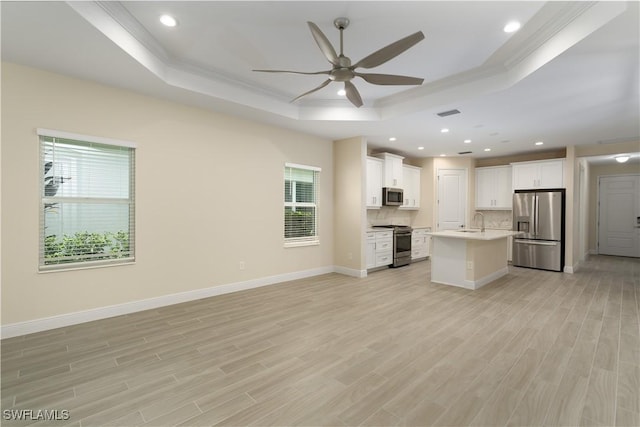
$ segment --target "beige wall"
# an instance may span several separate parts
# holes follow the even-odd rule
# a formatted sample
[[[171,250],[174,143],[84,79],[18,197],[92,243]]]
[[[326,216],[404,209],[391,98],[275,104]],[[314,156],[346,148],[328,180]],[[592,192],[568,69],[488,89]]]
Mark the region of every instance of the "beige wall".
[[[334,257],[336,266],[352,270],[347,272],[353,274],[366,269],[366,254],[364,248],[364,239],[366,212],[366,141],[362,136],[333,142],[334,150],[335,184],[334,194],[335,210],[334,215],[335,237]]]
[[[333,266],[333,145],[330,141],[88,82],[11,64],[2,64],[2,223],[2,325],[8,324],[265,277]],[[39,176],[38,127],[132,141],[138,144],[136,159],[136,261],[135,265],[51,273],[38,273]],[[321,244],[317,246],[284,249],[283,244],[283,169],[285,161],[321,167],[319,228]],[[238,270],[240,260],[246,263],[245,271]]]
[[[636,152],[640,151],[640,141],[629,141],[631,142],[626,142],[606,144],[599,144],[580,146],[576,146],[576,156],[580,157],[584,157],[606,155],[611,155]]]
[[[561,149],[531,152],[514,155],[498,157],[475,159],[475,167],[483,167],[507,165],[517,162],[532,161],[562,158],[566,158],[566,148]]]

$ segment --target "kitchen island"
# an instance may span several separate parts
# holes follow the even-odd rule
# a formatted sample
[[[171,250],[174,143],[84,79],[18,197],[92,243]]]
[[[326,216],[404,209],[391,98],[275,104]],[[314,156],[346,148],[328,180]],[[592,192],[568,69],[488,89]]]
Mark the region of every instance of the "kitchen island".
[[[491,230],[481,231],[477,229],[464,229],[460,230],[448,230],[428,233],[432,236],[431,269],[431,282],[450,285],[475,290],[507,274],[508,270],[507,254],[508,246],[508,237],[520,234],[509,230]]]

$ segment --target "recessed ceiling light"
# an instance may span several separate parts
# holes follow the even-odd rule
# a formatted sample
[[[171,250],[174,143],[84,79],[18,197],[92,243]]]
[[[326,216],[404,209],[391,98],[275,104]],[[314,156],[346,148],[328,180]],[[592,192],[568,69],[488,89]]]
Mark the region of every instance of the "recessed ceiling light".
[[[425,147],[422,146],[418,147],[418,150],[424,150],[424,148]]]
[[[346,91],[345,89],[342,89],[338,90],[337,94],[340,96],[344,96],[346,95]]]
[[[535,142],[536,147],[537,146],[540,146],[544,144],[544,142],[542,141],[539,141]]]
[[[160,21],[163,25],[164,25],[168,27],[174,27],[178,24],[175,18],[169,15],[165,14],[159,17]]]
[[[487,152],[491,151],[491,148],[485,148],[484,151]]]
[[[468,139],[467,139],[463,141],[465,142],[463,143],[468,144],[472,142],[472,140]]]
[[[446,154],[440,154],[440,157],[446,157]]]
[[[448,133],[449,131],[449,129],[447,128],[442,128],[441,131],[441,133]]]
[[[512,33],[517,31],[520,29],[521,25],[518,21],[512,21],[508,23],[507,23],[503,29],[504,32],[508,33]]]
[[[397,140],[397,138],[395,137],[390,137],[389,140],[390,141],[392,142]]]
[[[619,155],[621,156],[616,156],[615,159],[618,163],[624,163],[628,161],[630,157],[631,156],[625,155]]]

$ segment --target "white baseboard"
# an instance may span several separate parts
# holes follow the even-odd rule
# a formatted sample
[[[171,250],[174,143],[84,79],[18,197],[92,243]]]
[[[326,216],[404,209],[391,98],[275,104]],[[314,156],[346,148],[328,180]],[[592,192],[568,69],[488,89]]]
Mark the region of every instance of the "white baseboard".
[[[363,270],[351,269],[346,267],[340,266],[334,266],[334,272],[345,275],[358,278],[363,278],[367,277],[367,270]]]
[[[508,274],[508,266],[492,273],[477,280],[465,280],[460,283],[455,283],[447,281],[438,281],[430,280],[434,283],[449,285],[471,290],[476,290],[485,285],[492,282],[497,279],[504,276],[504,275]]]
[[[573,274],[579,270],[580,268],[580,261],[572,266],[565,266],[563,271],[565,272],[563,273]]]
[[[307,270],[288,273],[216,286],[141,300],[60,315],[4,325],[0,329],[1,339],[14,337],[58,328],[132,313],[171,305],[200,299],[270,285],[293,280],[311,277],[334,272],[361,277],[366,277],[366,271],[364,276],[350,274],[346,271],[362,274],[357,270],[346,269],[338,266],[328,266]]]
[[[472,289],[474,290],[478,289],[483,286],[494,281],[495,280],[508,274],[508,267],[504,268],[496,271],[475,281],[471,281],[467,280],[466,283],[470,285],[468,289]]]

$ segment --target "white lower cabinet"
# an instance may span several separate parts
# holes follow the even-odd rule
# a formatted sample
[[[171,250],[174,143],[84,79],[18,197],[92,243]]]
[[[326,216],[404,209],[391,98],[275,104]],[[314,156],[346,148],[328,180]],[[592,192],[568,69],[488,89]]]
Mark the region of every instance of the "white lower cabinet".
[[[375,267],[376,258],[375,249],[376,245],[375,244],[375,232],[366,232],[366,269],[370,269]]]
[[[412,247],[411,245],[412,253],[412,261],[426,258],[430,256],[430,239],[431,237],[427,234],[432,230],[429,228],[417,228],[412,230]]]
[[[393,231],[370,231],[366,233],[366,268],[368,269],[386,266],[393,264]]]

